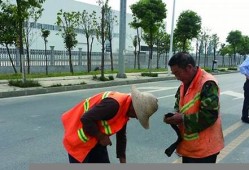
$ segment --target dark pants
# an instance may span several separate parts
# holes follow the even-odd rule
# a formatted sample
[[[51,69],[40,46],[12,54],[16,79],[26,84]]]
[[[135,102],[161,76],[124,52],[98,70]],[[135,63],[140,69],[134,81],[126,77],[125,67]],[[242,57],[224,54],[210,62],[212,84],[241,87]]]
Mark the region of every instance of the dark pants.
[[[244,88],[243,86],[244,92],[244,99],[242,113],[242,118],[247,119],[248,119],[249,102],[249,80],[246,80],[245,84],[244,82]]]
[[[201,158],[194,158],[186,157],[182,157],[182,163],[216,163],[216,161],[218,153],[207,157]]]
[[[69,162],[72,163],[110,163],[109,157],[108,154],[107,147],[105,146],[103,146],[99,144],[97,144],[88,154],[84,160],[82,161],[84,162],[80,162],[74,158],[69,154],[68,153],[69,158]]]

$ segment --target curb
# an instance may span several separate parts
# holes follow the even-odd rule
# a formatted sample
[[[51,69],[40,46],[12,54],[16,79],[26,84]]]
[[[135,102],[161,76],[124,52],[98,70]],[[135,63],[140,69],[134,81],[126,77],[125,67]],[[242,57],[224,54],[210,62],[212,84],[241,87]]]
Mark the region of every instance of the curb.
[[[95,88],[99,88],[106,87],[123,85],[136,84],[150,82],[162,81],[169,80],[173,80],[177,79],[173,76],[169,76],[171,77],[152,77],[144,79],[138,79],[122,80],[114,81],[116,80],[106,82],[102,82],[94,83],[79,85],[67,85],[55,87],[39,87],[33,88],[35,87],[29,88],[25,88],[14,91],[0,92],[0,98],[5,98],[23,96],[27,96],[31,95],[44,94],[60,92],[67,91],[79,90]],[[216,75],[233,73],[237,73],[240,71],[231,71],[227,72],[214,72],[211,74]],[[0,83],[1,85],[1,80]]]
[[[162,81],[169,80],[173,80],[176,78],[174,77],[156,77],[154,78],[142,79],[128,80],[112,81],[104,82],[93,84],[73,85],[68,86],[50,87],[46,87],[32,88],[24,89],[16,91],[2,92],[0,92],[0,98],[7,98],[12,97],[25,96],[41,94],[53,93],[67,91],[79,90],[95,88],[107,87],[112,86],[127,85],[132,84],[136,84],[150,82]]]

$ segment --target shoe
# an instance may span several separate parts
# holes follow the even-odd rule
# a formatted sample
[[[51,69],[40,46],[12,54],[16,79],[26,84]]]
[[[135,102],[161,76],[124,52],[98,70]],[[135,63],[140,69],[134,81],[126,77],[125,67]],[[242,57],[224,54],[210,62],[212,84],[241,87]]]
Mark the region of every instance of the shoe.
[[[241,118],[242,122],[247,123],[249,123],[249,118]]]

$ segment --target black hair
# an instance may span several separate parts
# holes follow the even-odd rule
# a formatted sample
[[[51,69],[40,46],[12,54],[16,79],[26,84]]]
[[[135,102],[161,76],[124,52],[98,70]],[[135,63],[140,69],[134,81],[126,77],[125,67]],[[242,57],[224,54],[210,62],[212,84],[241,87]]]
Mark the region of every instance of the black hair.
[[[185,69],[190,63],[194,68],[196,65],[194,58],[188,53],[186,52],[179,52],[175,54],[170,58],[170,59],[168,63],[169,66],[172,66],[177,65],[179,67]]]

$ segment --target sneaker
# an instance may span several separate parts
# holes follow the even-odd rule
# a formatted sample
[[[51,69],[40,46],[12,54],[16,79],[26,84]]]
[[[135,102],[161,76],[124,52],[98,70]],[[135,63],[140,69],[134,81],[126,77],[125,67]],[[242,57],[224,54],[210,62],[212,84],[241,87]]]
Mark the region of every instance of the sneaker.
[[[242,122],[247,123],[249,123],[249,118],[241,118]]]

